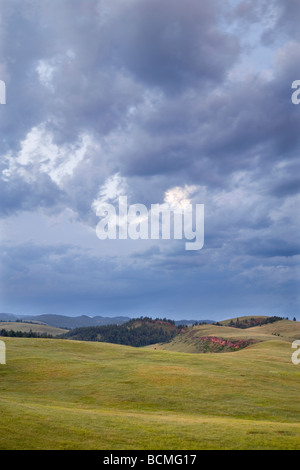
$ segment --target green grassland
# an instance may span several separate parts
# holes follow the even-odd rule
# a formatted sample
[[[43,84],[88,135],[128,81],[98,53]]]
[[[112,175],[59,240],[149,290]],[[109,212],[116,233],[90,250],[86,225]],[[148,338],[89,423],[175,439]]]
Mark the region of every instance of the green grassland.
[[[54,327],[44,324],[40,323],[22,322],[0,322],[0,330],[4,329],[5,330],[11,330],[16,332],[19,331],[29,333],[30,331],[41,334],[46,334],[54,336],[57,336],[68,332],[68,330],[63,329]]]
[[[253,327],[252,328],[242,329],[227,326],[203,325],[187,328],[180,334],[176,336],[173,340],[168,343],[161,343],[148,346],[148,348],[191,353],[196,353],[201,352],[201,346],[199,343],[199,338],[209,336],[214,336],[223,338],[227,340],[231,340],[235,341],[242,340],[251,340],[255,343],[265,341],[270,341],[277,339],[280,341],[291,342],[296,339],[300,339],[300,322],[296,322],[288,320],[281,320],[276,322]]]
[[[0,365],[0,449],[81,449],[132,450],[245,449],[300,449],[300,366],[293,365],[291,361],[292,348],[289,342],[272,336],[272,340],[259,343],[237,352],[222,354],[191,354],[102,343],[52,339],[18,338],[2,338],[6,343],[7,365]]]

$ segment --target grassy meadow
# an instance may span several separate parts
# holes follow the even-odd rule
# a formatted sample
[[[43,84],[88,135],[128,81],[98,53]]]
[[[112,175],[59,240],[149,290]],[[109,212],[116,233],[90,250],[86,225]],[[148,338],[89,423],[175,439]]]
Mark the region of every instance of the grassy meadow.
[[[0,332],[2,329],[10,331],[11,330],[16,332],[19,331],[28,333],[31,331],[39,334],[43,334],[45,333],[49,335],[56,336],[63,334],[68,332],[68,330],[54,327],[44,324],[40,323],[24,322],[0,322]]]
[[[144,348],[136,348],[111,344],[52,339],[20,338],[1,338],[5,341],[7,352],[7,365],[0,365],[0,449],[64,449],[147,450],[238,449],[300,449],[300,367],[291,363],[291,343],[273,337],[272,340],[255,344],[237,352],[222,354],[192,354]]]

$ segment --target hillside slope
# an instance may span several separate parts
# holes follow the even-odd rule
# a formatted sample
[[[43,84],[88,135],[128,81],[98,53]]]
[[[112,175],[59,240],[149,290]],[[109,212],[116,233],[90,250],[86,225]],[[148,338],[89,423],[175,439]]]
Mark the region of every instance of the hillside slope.
[[[271,324],[275,322],[280,321],[284,319],[283,317],[275,316],[242,316],[244,317],[239,317],[225,320],[220,322],[216,323],[223,326],[231,326],[239,328],[248,328],[258,326],[262,326],[265,324]]]
[[[257,316],[244,316],[236,317],[228,319],[218,322],[219,323],[223,326],[230,326],[230,323],[236,324],[239,321],[241,323],[250,321],[252,319],[256,320],[258,322],[262,322],[266,320],[267,320],[268,316],[264,315],[259,315]]]
[[[203,343],[203,338],[213,337],[235,343],[241,341],[249,344],[241,344],[241,348],[249,346],[254,343],[266,341],[270,341],[277,339],[282,341],[291,342],[296,339],[300,339],[300,322],[296,322],[287,320],[281,320],[276,322],[246,329],[241,329],[227,326],[203,325],[187,328],[168,343],[155,344],[147,347],[155,349],[192,353],[201,353],[209,351],[214,352],[224,352],[230,350],[230,348],[220,348],[216,351],[215,343],[208,348]]]
[[[235,353],[199,355],[150,350],[102,343],[46,339],[3,338],[7,348],[7,364],[0,367],[1,392],[0,397],[0,449],[91,449],[120,450],[237,449],[300,449],[300,367],[291,364],[291,347],[287,342],[276,340],[258,344]]]
[[[67,332],[68,330],[58,328],[43,324],[36,323],[18,322],[0,322],[0,331],[3,329],[9,331],[11,330],[15,332],[19,331],[28,333],[31,331],[40,334],[47,334],[55,337],[56,336],[61,335]]]
[[[76,328],[63,336],[68,339],[105,342],[140,347],[158,342],[168,342],[181,331],[181,328],[177,327],[174,322],[169,320],[153,319],[146,317],[142,317],[137,319],[133,319],[121,325],[107,325],[100,327]]]

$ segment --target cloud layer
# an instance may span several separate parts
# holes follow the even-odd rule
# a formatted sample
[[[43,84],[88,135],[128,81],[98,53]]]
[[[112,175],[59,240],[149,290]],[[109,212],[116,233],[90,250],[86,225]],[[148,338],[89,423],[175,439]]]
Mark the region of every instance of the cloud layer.
[[[160,314],[176,317],[221,318],[225,315],[270,313],[294,316],[299,310],[297,283],[299,279],[299,190],[300,108],[291,103],[291,85],[299,76],[300,44],[297,3],[279,1],[212,0],[208,2],[169,0],[88,0],[57,0],[39,2],[35,0],[0,0],[0,79],[6,80],[8,104],[0,106],[1,137],[0,146],[0,213],[2,222],[2,310],[19,313]],[[99,241],[96,235],[96,204],[125,192],[130,203],[155,204],[187,200],[205,205],[205,246],[200,252],[186,253],[180,241]]]

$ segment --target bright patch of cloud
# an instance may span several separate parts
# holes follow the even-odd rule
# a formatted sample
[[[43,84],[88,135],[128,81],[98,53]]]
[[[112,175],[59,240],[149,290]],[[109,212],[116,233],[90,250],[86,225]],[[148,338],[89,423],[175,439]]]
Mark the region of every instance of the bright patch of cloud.
[[[186,206],[190,204],[191,204],[191,200],[189,196],[190,196],[197,191],[198,187],[194,185],[185,185],[184,187],[180,187],[178,186],[167,190],[165,193],[164,201],[172,207],[170,208],[175,208],[182,209]]]
[[[21,143],[19,152],[15,154],[11,152],[4,157],[8,164],[6,169],[2,171],[2,180],[8,181],[17,174],[23,178],[26,182],[34,182],[38,173],[47,173],[53,181],[59,186],[61,186],[64,178],[72,175],[77,166],[86,156],[90,148],[95,149],[96,145],[91,136],[87,134],[82,134],[75,143],[60,146],[54,142],[52,134],[47,130],[45,124],[32,128],[25,138]]]
[[[92,208],[96,213],[100,211],[102,207],[108,203],[116,203],[119,197],[127,195],[128,187],[126,179],[127,178],[121,177],[119,173],[117,173],[106,179],[104,183],[99,190],[97,199],[94,200],[92,204]]]

